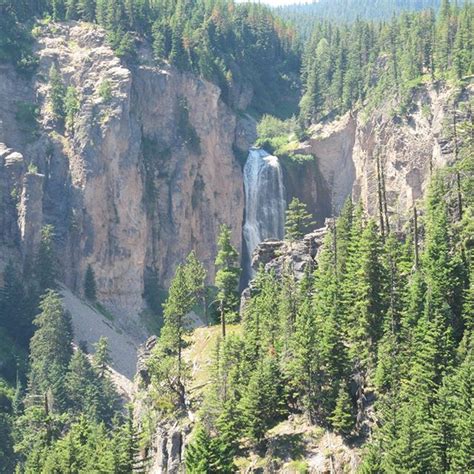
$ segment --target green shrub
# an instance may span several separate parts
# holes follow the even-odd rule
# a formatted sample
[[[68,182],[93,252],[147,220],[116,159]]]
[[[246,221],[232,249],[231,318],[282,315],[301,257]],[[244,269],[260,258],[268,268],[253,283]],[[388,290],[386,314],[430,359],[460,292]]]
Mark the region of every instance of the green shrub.
[[[65,102],[64,100],[65,118],[65,122],[67,130],[73,131],[74,127],[74,123],[75,115],[79,112],[80,108],[80,104],[77,91],[73,86],[69,86],[66,91]]]
[[[36,134],[38,125],[37,118],[38,120],[39,110],[37,104],[23,101],[16,102],[16,111],[15,118],[19,126],[20,130],[24,132],[32,139]]]
[[[55,119],[59,120],[63,120],[65,117],[65,103],[66,89],[62,80],[59,72],[55,65],[52,65],[49,74],[50,89],[49,96],[50,103],[52,112]]]
[[[35,164],[31,163],[29,163],[28,168],[28,173],[35,174],[39,173],[38,172],[38,168]]]
[[[286,469],[290,472],[292,472],[300,474],[305,474],[309,472],[309,468],[308,463],[304,460],[295,460],[290,462],[290,463],[286,465]]]
[[[258,137],[256,145],[277,156],[288,165],[300,165],[315,158],[311,155],[306,155],[298,153],[294,150],[298,149],[300,139],[307,138],[306,132],[304,132],[298,124],[295,117],[284,121],[269,115],[265,115],[261,120],[257,126]]]
[[[200,139],[195,129],[190,121],[189,116],[189,110],[186,98],[181,97],[178,101],[178,136],[189,149],[191,151],[196,154],[200,154],[201,150],[200,145]]]
[[[100,83],[98,90],[99,97],[101,98],[104,103],[107,103],[111,101],[113,96],[112,91],[112,86],[109,80],[106,79]]]
[[[131,33],[127,32],[125,33],[119,28],[118,30],[109,32],[108,39],[116,55],[120,58],[127,62],[134,62],[137,56],[135,40]]]

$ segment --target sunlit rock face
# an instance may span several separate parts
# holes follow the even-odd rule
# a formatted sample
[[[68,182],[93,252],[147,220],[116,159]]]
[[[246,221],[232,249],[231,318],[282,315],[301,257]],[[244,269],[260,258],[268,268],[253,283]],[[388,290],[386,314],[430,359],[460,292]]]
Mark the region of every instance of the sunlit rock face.
[[[218,87],[191,74],[181,73],[171,67],[158,67],[144,44],[140,52],[140,66],[129,67],[116,56],[108,44],[104,30],[90,25],[72,22],[51,27],[44,26],[38,36],[37,51],[39,59],[38,71],[31,80],[21,79],[10,67],[0,67],[0,99],[4,106],[0,111],[0,141],[26,157],[23,167],[16,180],[18,200],[22,197],[22,176],[31,162],[44,177],[37,204],[41,213],[33,211],[31,198],[28,207],[11,205],[13,215],[20,208],[23,218],[12,215],[8,222],[15,227],[19,221],[25,234],[33,235],[27,230],[51,223],[54,227],[61,280],[76,293],[82,293],[86,268],[90,263],[95,273],[99,300],[132,320],[143,308],[147,276],[151,276],[161,287],[166,288],[178,264],[193,250],[208,270],[209,282],[213,282],[217,235],[221,223],[231,226],[233,244],[241,251],[244,208],[243,172],[235,151],[246,153],[255,137],[255,122],[243,114],[239,114],[223,101]],[[67,130],[52,117],[49,101],[49,71],[53,63],[56,67],[65,85],[75,88],[80,104],[73,127]],[[17,104],[35,104],[39,110],[36,129],[22,129],[16,120]],[[7,204],[13,189],[11,173],[2,159],[0,169],[0,201]],[[247,94],[239,100],[239,106],[245,108],[249,99]],[[28,248],[37,243],[34,236]],[[104,83],[110,91],[104,95]],[[28,192],[22,201],[27,204]]]
[[[369,215],[377,215],[379,207],[378,181],[382,181],[391,226],[394,231],[400,228],[414,203],[423,198],[433,171],[454,161],[454,150],[452,139],[453,104],[456,104],[458,120],[466,119],[464,110],[468,110],[468,104],[474,90],[474,85],[469,85],[461,90],[446,86],[439,87],[429,83],[418,88],[412,95],[412,108],[403,115],[395,113],[399,107],[395,98],[387,98],[386,102],[369,111],[349,112],[333,122],[312,126],[310,139],[302,144],[298,152],[314,155],[322,181],[322,187],[327,190],[327,207],[337,215],[345,200],[351,195],[354,201],[361,201]]]

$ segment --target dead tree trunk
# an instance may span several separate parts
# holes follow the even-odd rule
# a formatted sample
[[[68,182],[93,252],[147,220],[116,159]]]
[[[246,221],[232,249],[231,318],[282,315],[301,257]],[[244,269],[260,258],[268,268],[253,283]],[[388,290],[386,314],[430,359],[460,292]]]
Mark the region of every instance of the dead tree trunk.
[[[415,265],[415,269],[418,270],[419,266],[419,259],[418,238],[418,223],[417,210],[416,205],[413,206],[414,224],[414,249]]]
[[[385,242],[385,231],[384,214],[383,210],[384,208],[383,203],[382,186],[382,182],[380,162],[380,157],[378,152],[376,155],[377,183],[378,202],[379,208],[379,217],[380,227],[382,238]]]

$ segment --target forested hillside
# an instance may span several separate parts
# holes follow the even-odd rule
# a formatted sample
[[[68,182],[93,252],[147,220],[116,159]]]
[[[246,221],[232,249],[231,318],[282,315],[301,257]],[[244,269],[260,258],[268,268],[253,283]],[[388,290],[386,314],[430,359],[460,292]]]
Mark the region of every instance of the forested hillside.
[[[421,13],[404,13],[382,24],[359,20],[348,26],[329,21],[317,22],[303,54],[302,80],[304,93],[300,105],[300,118],[307,124],[321,119],[330,114],[341,114],[368,99],[369,106],[376,106],[388,94],[398,97],[402,108],[410,109],[410,91],[423,82],[448,79],[457,80],[474,73],[474,12],[472,5],[466,4],[462,7],[455,7],[445,1],[438,15],[432,9]]]
[[[139,39],[146,39],[152,46],[156,61],[167,60],[181,70],[193,72],[219,85],[224,101],[232,102],[232,88],[251,87],[255,90],[253,107],[260,112],[281,113],[287,116],[295,111],[299,63],[295,30],[283,21],[272,15],[266,7],[251,3],[242,5],[214,0],[203,1],[161,0],[150,2],[146,0],[58,0],[30,1],[1,0],[0,8],[2,27],[0,31],[0,58],[9,59],[27,72],[34,68],[34,58],[31,54],[28,30],[35,19],[49,18],[55,21],[79,20],[96,23],[107,29],[109,40],[118,55],[132,63],[136,58]],[[284,96],[286,102],[276,107]]]
[[[406,11],[415,11],[433,9],[435,12],[441,4],[441,0],[367,0],[363,1],[353,0],[320,0],[303,4],[282,6],[275,9],[277,15],[288,20],[296,26],[301,35],[305,38],[309,37],[316,22],[323,20],[330,20],[342,22],[352,22],[358,19],[375,20],[388,20],[394,16]]]
[[[461,160],[455,168],[443,170],[435,175],[420,213],[416,208],[402,236],[391,232],[389,219],[382,227],[359,206],[348,201],[336,222],[330,225],[315,273],[308,271],[299,282],[288,266],[280,276],[260,269],[252,285],[250,298],[243,308],[241,334],[223,335],[216,348],[211,371],[211,385],[206,393],[195,438],[187,452],[186,463],[189,472],[234,472],[234,457],[246,451],[249,443],[264,446],[267,431],[292,414],[303,412],[311,422],[335,431],[350,441],[362,441],[371,432],[371,440],[365,448],[360,473],[393,472],[469,472],[472,467],[472,351],[472,248],[473,188],[472,124],[468,121],[459,127],[457,138]],[[178,319],[172,309],[191,307],[194,301],[176,290],[186,286],[195,295],[199,294],[202,282],[192,282],[195,263],[189,261],[176,275],[165,311],[165,325],[150,362],[153,391],[170,413],[184,409],[187,387],[191,383],[190,368],[181,360],[180,347],[185,343],[178,335],[185,327],[185,319]],[[309,219],[302,207],[295,204],[288,209],[286,238],[293,240],[301,237],[308,227]],[[457,179],[461,188],[452,187]]]
[[[0,473],[51,474],[162,472],[200,474],[247,472],[474,473],[473,347],[474,309],[474,129],[472,106],[474,63],[474,7],[471,2],[423,0],[336,0],[276,9],[228,0],[0,0],[0,93],[0,231]],[[104,320],[110,331],[142,338],[136,379],[128,394],[118,392],[109,341],[101,336],[94,344],[77,338],[62,294],[66,291]],[[272,194],[278,193],[283,241],[272,238],[249,253],[243,238],[249,198],[265,215],[274,212]],[[346,201],[341,210],[335,203],[337,173],[343,177]],[[250,180],[256,184],[266,171],[265,193],[244,189]],[[247,150],[258,154],[254,168],[245,167]],[[365,206],[351,197],[365,195]]]

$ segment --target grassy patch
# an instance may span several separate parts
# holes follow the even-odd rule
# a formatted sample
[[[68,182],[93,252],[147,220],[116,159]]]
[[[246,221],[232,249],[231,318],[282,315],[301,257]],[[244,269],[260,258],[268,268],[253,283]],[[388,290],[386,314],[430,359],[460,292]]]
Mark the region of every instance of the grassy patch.
[[[112,86],[109,80],[105,79],[100,84],[98,88],[98,94],[104,104],[105,104],[109,103],[112,99],[113,97],[113,93]]]
[[[301,474],[305,474],[309,472],[309,468],[308,463],[304,460],[295,460],[285,465],[285,472]]]
[[[295,165],[301,165],[309,161],[315,160],[313,156],[299,153],[297,151],[299,147],[300,140],[306,139],[304,133],[297,121],[293,118],[284,121],[272,116],[266,115],[261,120],[257,127],[258,137],[256,145],[277,156],[288,166]]]
[[[191,391],[194,396],[201,394],[206,385],[209,383],[211,375],[210,370],[212,363],[215,348],[217,342],[221,336],[221,328],[219,324],[215,326],[203,327],[195,329],[189,340],[190,345],[186,350],[184,356],[187,361],[191,364],[193,381]],[[241,333],[241,325],[227,325],[226,330],[227,335],[235,335]]]

